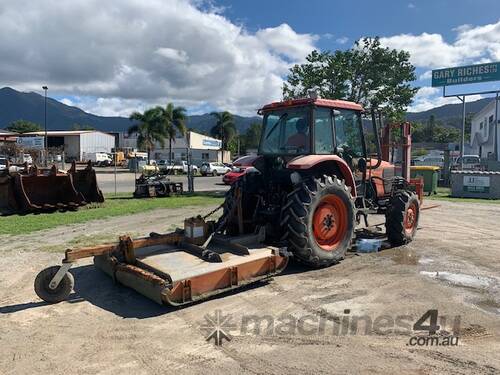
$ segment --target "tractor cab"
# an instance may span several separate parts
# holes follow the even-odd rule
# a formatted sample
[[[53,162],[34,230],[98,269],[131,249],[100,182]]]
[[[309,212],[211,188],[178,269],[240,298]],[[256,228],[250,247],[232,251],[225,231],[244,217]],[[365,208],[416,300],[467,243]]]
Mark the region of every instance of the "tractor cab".
[[[263,115],[263,130],[258,155],[283,158],[287,162],[299,156],[310,155],[324,156],[329,155],[336,155],[345,161],[357,179],[361,178],[359,167],[359,162],[363,163],[367,158],[367,152],[361,117],[363,110],[362,106],[355,103],[339,100],[315,99],[311,98],[277,102],[264,106],[259,113]]]

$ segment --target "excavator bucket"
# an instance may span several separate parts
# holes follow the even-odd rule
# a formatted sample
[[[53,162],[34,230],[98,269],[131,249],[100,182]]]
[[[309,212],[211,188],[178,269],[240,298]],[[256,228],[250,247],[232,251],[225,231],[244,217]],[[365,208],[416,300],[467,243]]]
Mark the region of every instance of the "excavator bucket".
[[[70,174],[62,173],[58,172],[55,166],[49,169],[40,169],[36,167],[29,169],[26,165],[24,171],[14,172],[5,171],[0,177],[0,213],[4,215],[8,214],[23,213],[48,212],[58,210],[75,209],[87,203],[82,194],[76,191]]]
[[[91,161],[89,161],[86,168],[82,170],[76,170],[76,164],[74,161],[68,173],[72,176],[74,186],[77,192],[81,193],[85,199],[86,202],[95,202],[100,203],[104,202],[104,197],[101,191],[98,186],[97,181],[95,170],[92,167]]]
[[[10,174],[7,169],[2,171],[0,175],[0,215],[6,215],[13,214],[17,212],[19,208],[15,197],[13,180]]]
[[[82,194],[76,191],[70,174],[63,173],[59,173],[54,165],[51,169],[40,170],[34,166],[28,175],[22,174],[16,174],[13,176],[14,190],[18,204],[21,210],[26,212],[47,211],[51,211],[59,209],[75,209],[79,206],[85,205],[86,202]]]

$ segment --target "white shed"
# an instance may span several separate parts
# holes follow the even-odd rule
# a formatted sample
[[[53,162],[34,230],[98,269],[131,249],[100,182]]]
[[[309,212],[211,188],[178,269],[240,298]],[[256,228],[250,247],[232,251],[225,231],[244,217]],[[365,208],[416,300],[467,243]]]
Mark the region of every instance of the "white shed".
[[[110,134],[95,130],[76,130],[72,131],[47,131],[48,148],[62,147],[64,151],[67,159],[74,159],[78,161],[84,161],[88,153],[103,152],[110,153],[115,146],[115,137]],[[45,132],[41,131],[22,134],[25,136],[44,136]]]

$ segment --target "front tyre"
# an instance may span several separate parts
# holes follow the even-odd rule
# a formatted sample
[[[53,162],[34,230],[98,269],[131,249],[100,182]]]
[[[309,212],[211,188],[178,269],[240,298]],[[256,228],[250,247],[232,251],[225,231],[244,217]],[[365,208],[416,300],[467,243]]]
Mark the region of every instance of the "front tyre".
[[[386,232],[389,242],[394,246],[400,246],[411,242],[415,236],[418,225],[420,208],[420,204],[418,198],[413,192],[406,191],[402,191],[396,193],[391,199],[389,203],[389,207],[386,213]]]
[[[343,181],[336,177],[324,176],[323,178],[304,183],[288,195],[288,203],[284,206],[283,219],[285,237],[288,241],[290,250],[299,261],[313,267],[327,266],[338,262],[344,258],[346,251],[350,247],[355,227],[354,203],[348,188]]]

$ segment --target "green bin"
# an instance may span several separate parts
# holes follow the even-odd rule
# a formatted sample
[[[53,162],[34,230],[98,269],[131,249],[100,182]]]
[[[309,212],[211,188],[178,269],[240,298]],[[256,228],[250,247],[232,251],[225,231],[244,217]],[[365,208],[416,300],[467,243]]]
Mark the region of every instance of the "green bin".
[[[411,178],[423,177],[424,183],[424,192],[429,193],[427,195],[436,194],[437,190],[439,170],[440,168],[436,166],[410,166],[410,174]]]

